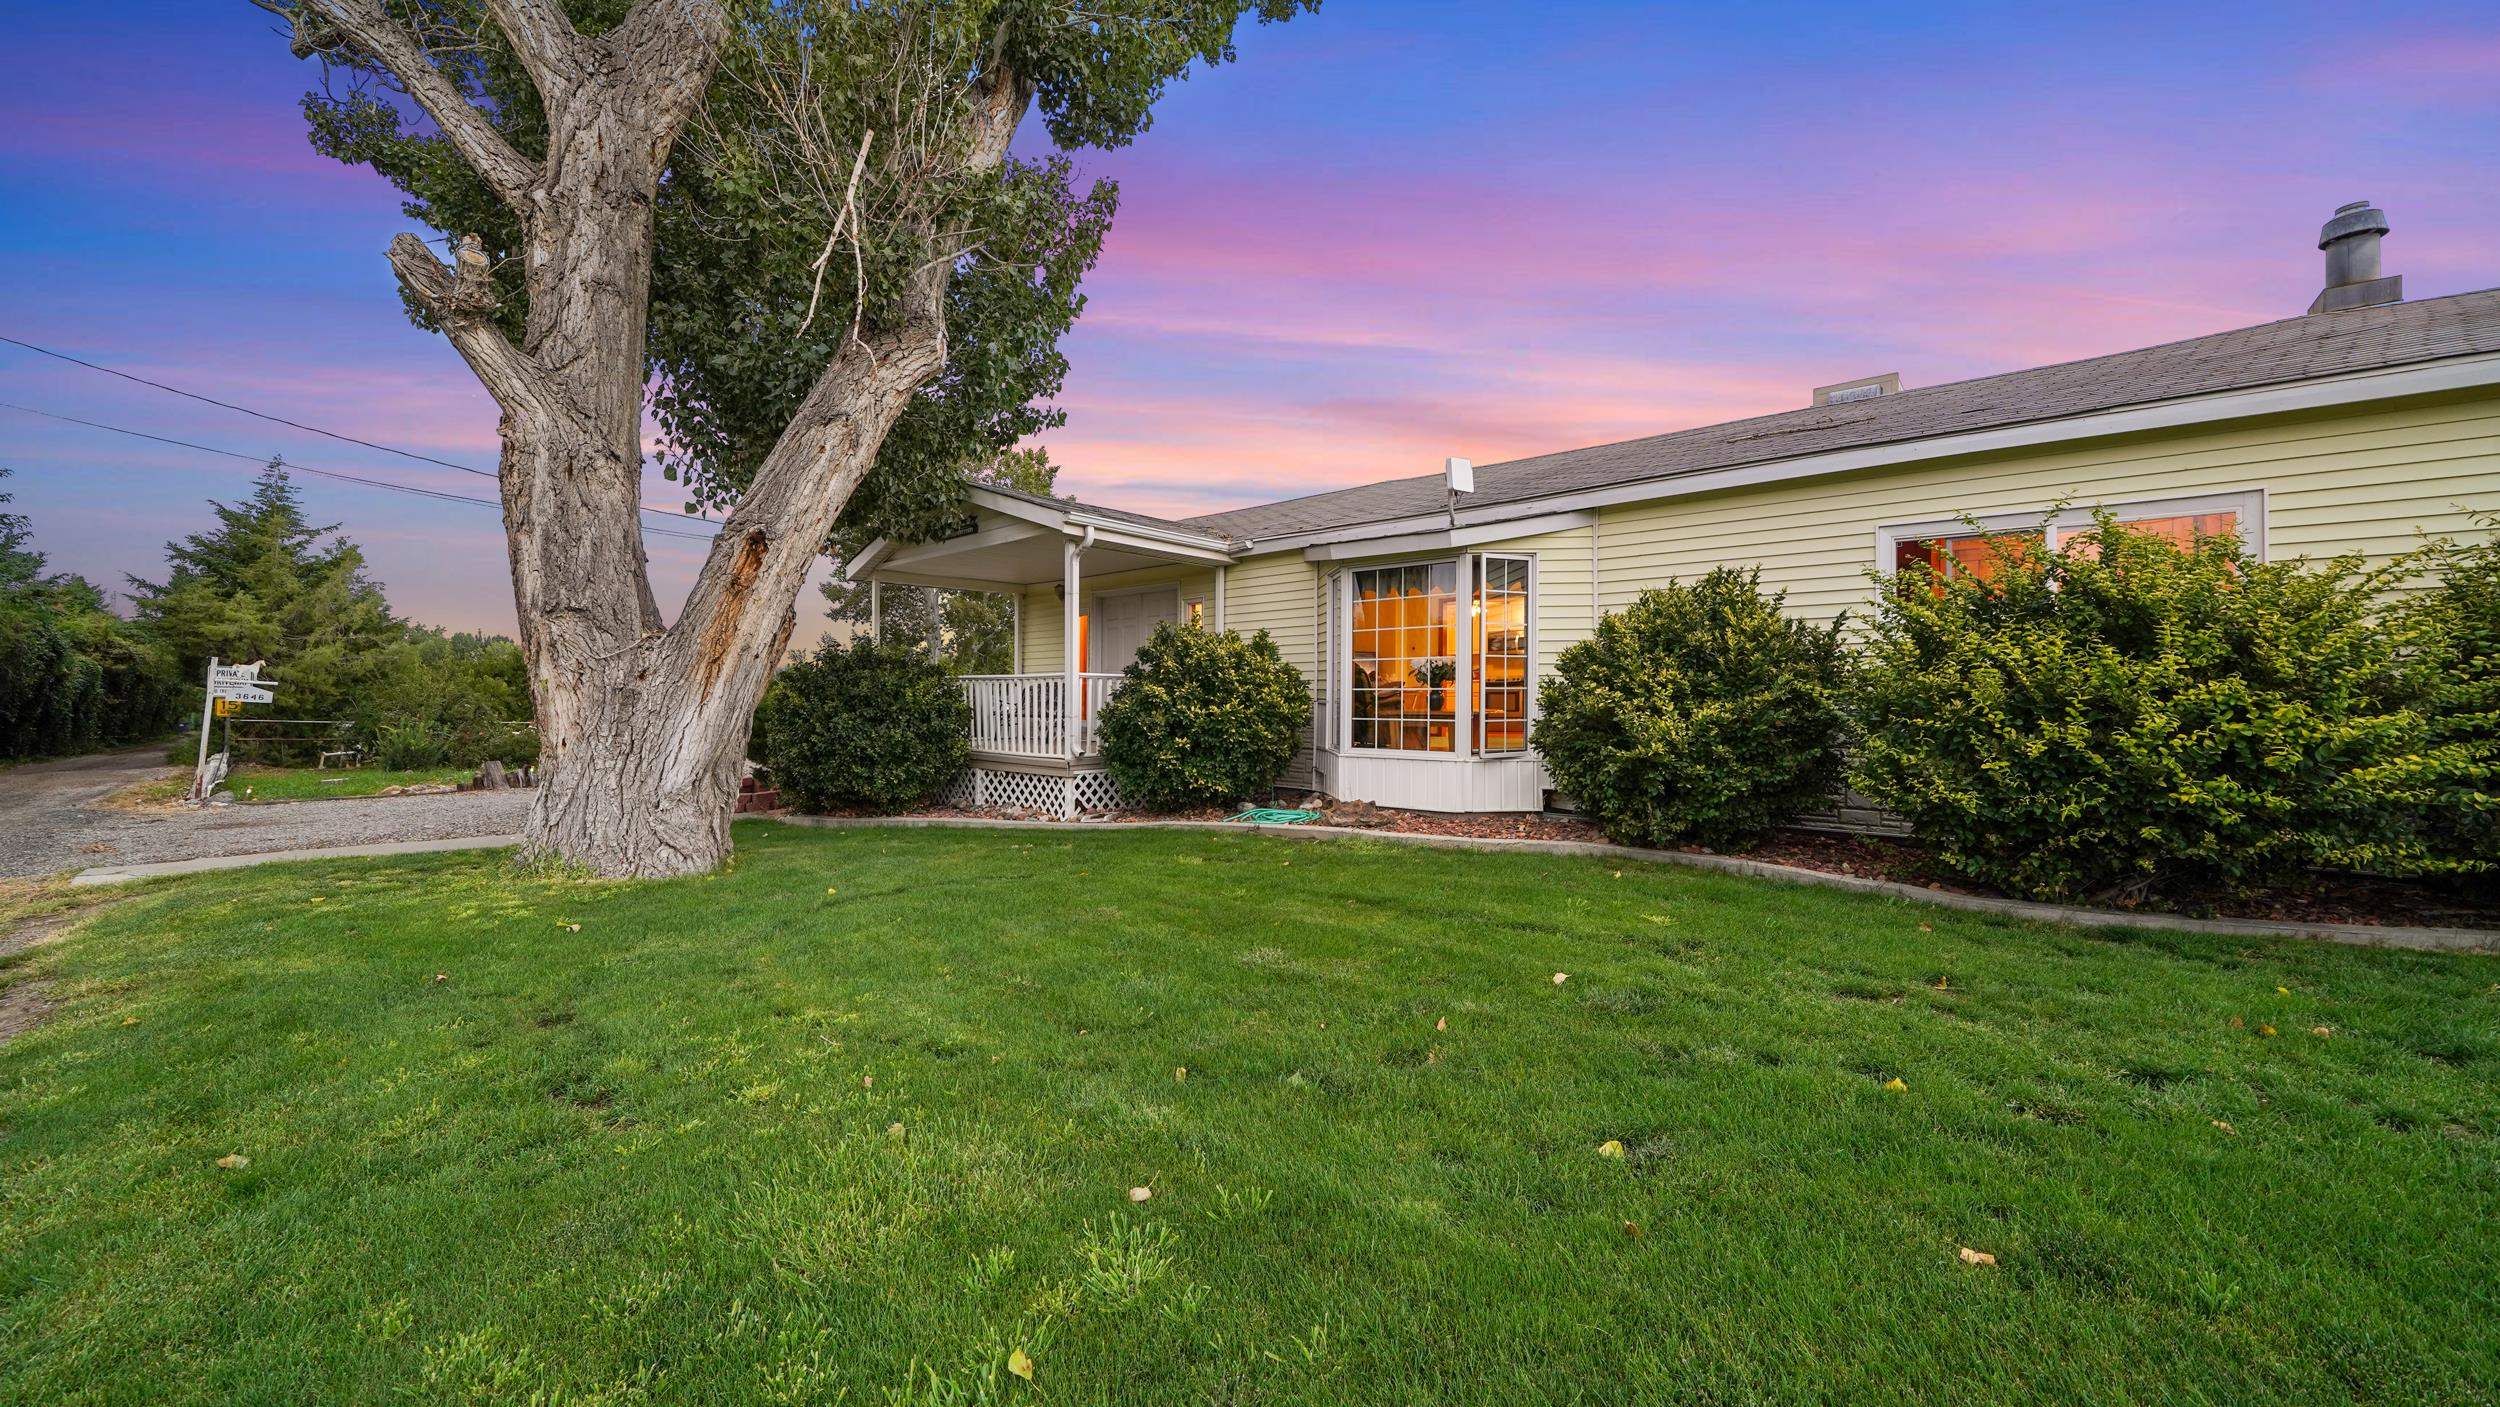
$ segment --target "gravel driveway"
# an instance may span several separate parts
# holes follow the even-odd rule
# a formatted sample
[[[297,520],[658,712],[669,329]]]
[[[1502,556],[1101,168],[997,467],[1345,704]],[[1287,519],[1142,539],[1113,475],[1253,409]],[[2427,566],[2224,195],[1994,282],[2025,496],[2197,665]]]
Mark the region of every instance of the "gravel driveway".
[[[95,801],[129,784],[180,773],[164,764],[161,746],[20,766],[0,772],[0,878],[32,877],[99,865],[177,860],[293,849],[508,834],[520,831],[530,802],[527,791],[481,792],[188,809],[123,811],[96,806]]]

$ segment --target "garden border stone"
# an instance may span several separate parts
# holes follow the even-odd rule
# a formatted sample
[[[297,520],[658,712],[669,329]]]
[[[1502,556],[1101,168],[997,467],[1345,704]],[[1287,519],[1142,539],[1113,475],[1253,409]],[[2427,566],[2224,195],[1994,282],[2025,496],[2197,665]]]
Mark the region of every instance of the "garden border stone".
[[[1550,854],[1661,863],[1850,891],[1981,914],[2089,928],[2173,931],[2228,936],[2297,938],[2355,946],[2476,954],[2500,954],[2500,930],[2192,917],[2078,907],[1965,894],[1731,856],[1649,849],[1594,842],[1452,836],[1329,826],[1190,821],[1067,821],[937,817],[841,817],[786,815],[776,818],[786,824],[833,828],[918,827],[1118,831],[1152,829],[1245,832],[1309,840],[1361,838],[1453,848]]]

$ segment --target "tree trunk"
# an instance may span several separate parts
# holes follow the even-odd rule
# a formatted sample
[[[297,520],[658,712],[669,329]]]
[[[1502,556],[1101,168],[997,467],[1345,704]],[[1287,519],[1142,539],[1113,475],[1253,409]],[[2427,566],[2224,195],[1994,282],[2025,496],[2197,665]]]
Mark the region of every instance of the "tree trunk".
[[[301,21],[314,13],[396,74],[456,151],[522,219],[528,322],[516,347],[495,324],[493,279],[481,244],[465,238],[449,270],[411,234],[394,241],[391,259],[410,297],[432,315],[502,409],[500,478],[516,604],[543,739],[540,773],[522,851],[612,877],[664,877],[713,871],[730,855],[728,824],[754,709],[793,632],[793,602],[841,507],[866,474],[895,418],[946,362],[945,297],[951,258],[935,256],[908,280],[893,328],[852,339],[823,371],[726,521],[676,623],[664,626],[650,589],[639,515],[646,332],[653,259],[653,205],[670,150],[708,85],[730,26],[718,0],[640,0],[620,23],[596,39],[579,36],[553,0],[488,0],[488,8],[539,88],[547,115],[547,156],[534,162],[510,147],[379,0],[301,0],[298,51],[336,42]],[[996,168],[1032,92],[1002,68],[983,79],[963,173]]]

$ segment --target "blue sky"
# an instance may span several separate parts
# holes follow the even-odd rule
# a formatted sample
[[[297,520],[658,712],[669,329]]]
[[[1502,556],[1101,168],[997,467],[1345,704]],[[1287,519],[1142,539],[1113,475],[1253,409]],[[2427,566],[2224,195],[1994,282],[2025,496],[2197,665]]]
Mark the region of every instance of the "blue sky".
[[[1178,514],[1433,468],[1446,453],[1489,461],[1801,405],[1811,385],[1894,369],[1915,386],[2297,315],[2317,285],[2316,225],[2342,200],[2373,198],[2393,217],[2386,258],[2415,298],[2500,284],[2500,15],[2488,5],[1715,6],[1334,2],[1312,17],[1243,35],[1242,62],[1182,84],[1135,148],[1081,159],[1122,184],[1122,212],[1071,340],[1070,425],[1046,439],[1073,490],[1132,508]],[[386,185],[310,152],[294,104],[315,75],[245,0],[81,6],[13,3],[0,117],[0,332],[445,459],[492,468],[493,410],[446,347],[403,322],[381,251],[405,224]],[[164,540],[198,526],[205,498],[239,493],[249,466],[0,410],[0,465],[56,565],[108,581],[157,568]],[[363,544],[399,608],[439,624],[508,630],[512,614],[499,531],[489,511],[314,481],[306,497]],[[459,493],[483,482],[295,433],[0,347],[0,400]],[[661,600],[683,593],[698,544],[654,541]]]

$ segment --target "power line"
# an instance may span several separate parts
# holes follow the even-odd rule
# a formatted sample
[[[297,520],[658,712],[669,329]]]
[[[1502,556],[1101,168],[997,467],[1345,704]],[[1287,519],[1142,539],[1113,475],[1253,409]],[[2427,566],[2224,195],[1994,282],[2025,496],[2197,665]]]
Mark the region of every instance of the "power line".
[[[500,480],[497,473],[358,437],[216,398],[28,342],[0,333],[0,342],[140,385],[294,429],[404,458],[485,478]],[[702,522],[710,521],[697,515],[645,507],[642,512]]]
[[[0,333],[0,342],[151,388],[316,435],[413,460],[482,477],[497,478],[493,472],[372,441],[226,401],[87,360]]]
[[[12,403],[0,400],[0,408],[254,464],[269,463],[267,458]],[[503,505],[497,500],[435,490],[289,462],[280,457],[278,462],[291,472],[434,499],[489,507],[501,511]],[[648,525],[642,530],[649,535],[710,542],[713,535]],[[664,511],[637,507],[641,513],[660,513]]]

